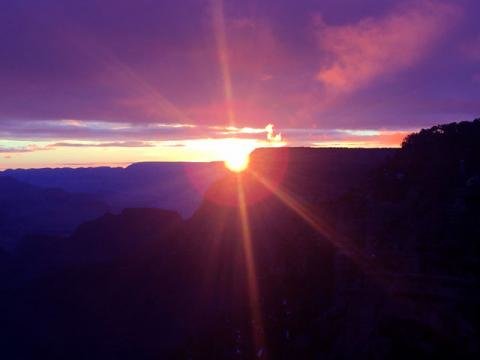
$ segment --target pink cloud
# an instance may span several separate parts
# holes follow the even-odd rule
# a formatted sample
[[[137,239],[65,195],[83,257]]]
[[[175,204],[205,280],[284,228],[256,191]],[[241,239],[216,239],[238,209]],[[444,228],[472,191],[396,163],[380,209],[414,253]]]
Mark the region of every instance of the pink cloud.
[[[329,58],[329,63],[321,68],[316,78],[326,85],[329,89],[342,92],[355,90],[382,76],[396,73],[417,64],[428,55],[451,25],[459,18],[460,11],[456,6],[442,2],[426,0],[420,0],[414,2],[410,2],[381,18],[366,18],[354,24],[337,26],[331,26],[325,23],[321,17],[316,18],[316,27],[321,48]]]

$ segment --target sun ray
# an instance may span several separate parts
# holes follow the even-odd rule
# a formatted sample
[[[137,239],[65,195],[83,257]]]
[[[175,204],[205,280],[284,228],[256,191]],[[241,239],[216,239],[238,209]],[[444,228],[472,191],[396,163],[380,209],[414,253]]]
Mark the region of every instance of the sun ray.
[[[222,75],[226,108],[228,121],[230,126],[235,126],[235,116],[233,108],[233,98],[232,83],[229,62],[226,31],[224,11],[223,0],[211,0],[214,34],[216,43],[218,59],[220,64],[221,74]]]
[[[193,123],[189,116],[163,95],[159,90],[136,73],[131,67],[120,60],[110,52],[108,52],[107,65],[117,78],[126,83],[133,89],[148,103],[154,104],[152,111],[158,115],[165,116],[181,124],[189,124]]]
[[[238,205],[242,234],[242,242],[247,274],[247,278],[248,294],[249,298],[252,323],[252,335],[256,349],[264,348],[263,323],[261,312],[258,286],[257,282],[255,262],[253,250],[250,226],[242,178],[242,174],[237,174],[237,183]]]
[[[78,28],[69,22],[70,31],[68,35],[68,40],[78,48],[87,59],[93,59],[103,66],[105,70],[105,76],[109,77],[111,81],[119,82],[121,86],[134,92],[139,98],[140,104],[131,103],[132,106],[143,106],[142,101],[152,105],[150,112],[154,113],[157,117],[161,116],[166,117],[177,123],[184,124],[190,124],[193,122],[186,113],[163,95],[157,88],[149,82],[129,65],[119,59],[113,50],[101,43],[95,35],[87,30]]]
[[[363,252],[354,245],[352,241],[341,235],[330,225],[313,214],[308,208],[279,186],[275,186],[267,179],[253,170],[249,172],[269,191],[275,196],[285,205],[299,216],[316,231],[323,236],[329,241],[344,255],[352,260],[366,273],[373,273],[373,264],[371,260],[366,258]]]

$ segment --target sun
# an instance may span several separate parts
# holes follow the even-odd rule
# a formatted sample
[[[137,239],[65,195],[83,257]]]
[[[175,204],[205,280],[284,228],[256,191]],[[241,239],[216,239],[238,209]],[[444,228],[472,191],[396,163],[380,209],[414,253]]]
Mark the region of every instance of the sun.
[[[227,169],[233,172],[241,172],[247,169],[249,164],[249,151],[245,151],[244,149],[236,148],[231,148],[226,155],[224,162]]]

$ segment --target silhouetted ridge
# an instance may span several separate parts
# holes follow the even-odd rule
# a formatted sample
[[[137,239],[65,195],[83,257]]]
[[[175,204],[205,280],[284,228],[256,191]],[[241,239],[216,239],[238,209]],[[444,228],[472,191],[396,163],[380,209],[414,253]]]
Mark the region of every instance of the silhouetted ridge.
[[[102,261],[124,257],[159,254],[168,248],[167,242],[171,242],[179,236],[182,223],[182,219],[178,213],[171,211],[156,209],[140,208],[142,209],[125,209],[119,215],[107,214],[95,220],[80,225],[70,238],[65,241],[68,250],[72,256],[78,255],[84,257],[82,261]]]
[[[344,162],[361,162],[370,166],[372,161],[379,159],[383,160],[387,156],[391,156],[399,150],[392,148],[321,148],[299,147],[280,147],[278,148],[259,148],[254,150],[250,157],[251,162],[254,166],[258,163],[263,163],[290,161],[297,163],[310,163],[314,162],[318,165],[330,164],[334,163],[341,164]]]
[[[406,137],[402,145],[402,149],[386,168],[391,172],[396,171],[397,176],[405,177],[405,181],[411,181],[429,183],[430,187],[442,184],[446,186],[460,185],[472,177],[479,176],[480,160],[480,118],[471,122],[463,122],[440,125],[427,129],[423,129],[418,133],[412,134]]]
[[[362,188],[370,179],[371,173],[396,154],[399,149],[360,149],[338,148],[264,148],[255,150],[251,156],[251,169],[255,172],[266,177],[272,181],[279,182],[284,189],[293,191],[299,198],[308,203],[315,203],[333,200],[353,188]]]
[[[0,247],[14,248],[21,237],[35,233],[58,235],[69,234],[79,223],[98,217],[109,210],[108,206],[92,196],[69,193],[59,189],[49,188],[41,188],[24,183],[7,176],[0,176]]]
[[[222,163],[217,162],[207,163],[169,162],[144,162],[142,163],[135,163],[125,168],[96,167],[90,168],[21,169],[9,170],[0,173],[32,185],[45,188],[58,188],[68,192],[77,193],[92,196],[108,205],[113,212],[119,212],[125,208],[154,207],[177,211],[184,216],[190,216],[198,206],[205,190],[212,182],[222,176],[226,171]]]

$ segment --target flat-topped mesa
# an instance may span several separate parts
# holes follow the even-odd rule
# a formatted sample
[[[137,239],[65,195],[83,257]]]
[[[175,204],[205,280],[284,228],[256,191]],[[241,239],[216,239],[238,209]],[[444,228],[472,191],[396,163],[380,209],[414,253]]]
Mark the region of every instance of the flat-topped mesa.
[[[283,148],[260,148],[252,152],[250,160],[250,170],[281,183],[293,191],[310,198],[319,198],[326,199],[337,196],[352,187],[360,185],[372,171],[380,167],[388,158],[393,157],[399,149],[362,149],[340,148],[313,148],[285,147]]]
[[[329,165],[334,163],[355,162],[361,162],[370,163],[373,161],[383,161],[386,157],[391,156],[399,150],[395,148],[320,148],[298,147],[282,147],[278,148],[259,148],[254,150],[249,157],[252,165],[274,162],[275,163],[281,162],[300,163],[314,163],[318,165]]]

